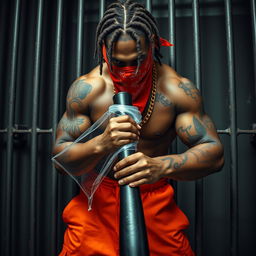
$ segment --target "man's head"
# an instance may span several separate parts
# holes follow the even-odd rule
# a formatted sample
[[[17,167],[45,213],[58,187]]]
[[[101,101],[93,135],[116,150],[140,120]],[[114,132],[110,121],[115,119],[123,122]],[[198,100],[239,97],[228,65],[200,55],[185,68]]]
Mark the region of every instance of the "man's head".
[[[107,10],[98,25],[96,33],[96,44],[95,55],[98,55],[98,58],[100,66],[100,72],[102,73],[103,56],[102,51],[103,44],[106,46],[108,60],[111,65],[128,66],[133,66],[135,65],[139,68],[147,53],[149,46],[154,46],[154,57],[161,63],[160,59],[162,56],[160,52],[160,39],[159,34],[154,17],[140,4],[132,1],[133,0],[127,0],[125,1],[119,1],[108,6]]]

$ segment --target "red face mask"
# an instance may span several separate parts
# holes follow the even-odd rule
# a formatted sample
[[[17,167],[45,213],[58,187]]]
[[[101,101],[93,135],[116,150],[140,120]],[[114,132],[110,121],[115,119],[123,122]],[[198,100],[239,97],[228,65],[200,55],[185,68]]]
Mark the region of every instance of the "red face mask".
[[[107,57],[106,47],[103,44],[103,57],[106,62],[108,66],[108,71],[111,78],[113,82],[115,91],[116,93],[121,92],[127,92],[131,94],[133,102],[133,105],[138,107],[139,110],[142,114],[147,104],[147,102],[150,97],[152,86],[153,59],[152,49],[150,46],[149,48],[146,59],[142,61],[139,68],[136,74],[137,66],[131,66],[121,67],[112,65],[112,70],[111,72],[110,64]],[[172,45],[168,42],[170,46]]]

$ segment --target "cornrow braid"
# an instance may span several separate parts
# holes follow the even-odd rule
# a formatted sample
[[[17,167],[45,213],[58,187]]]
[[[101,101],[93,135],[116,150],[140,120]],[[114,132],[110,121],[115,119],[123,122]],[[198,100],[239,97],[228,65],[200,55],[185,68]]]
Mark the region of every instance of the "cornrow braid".
[[[141,46],[140,37],[132,30],[128,28],[127,31],[127,32],[131,37],[132,38],[136,41],[136,47],[138,54],[137,63],[138,63],[136,71],[136,75],[137,73],[141,63],[141,54],[142,56]]]
[[[140,37],[141,35],[145,36],[146,42],[153,42],[153,35],[156,46],[153,52],[156,59],[161,66],[161,60],[162,56],[160,52],[160,37],[155,18],[152,15],[143,5],[132,0],[118,0],[118,1],[109,5],[97,27],[96,32],[95,49],[94,56],[98,58],[98,62],[100,66],[100,74],[102,74],[103,60],[102,48],[105,43],[107,50],[107,55],[111,68],[112,66],[112,55],[114,43],[118,41],[119,37],[124,34],[128,34],[136,43],[136,48],[138,53],[137,62],[137,72],[140,66],[142,59],[142,55]]]

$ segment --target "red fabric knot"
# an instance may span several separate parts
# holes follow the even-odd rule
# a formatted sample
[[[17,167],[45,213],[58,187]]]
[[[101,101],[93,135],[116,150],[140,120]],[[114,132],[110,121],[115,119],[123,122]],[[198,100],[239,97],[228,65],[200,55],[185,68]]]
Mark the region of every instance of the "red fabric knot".
[[[172,44],[167,40],[161,37],[160,36],[160,40],[161,46],[174,46],[174,44]]]

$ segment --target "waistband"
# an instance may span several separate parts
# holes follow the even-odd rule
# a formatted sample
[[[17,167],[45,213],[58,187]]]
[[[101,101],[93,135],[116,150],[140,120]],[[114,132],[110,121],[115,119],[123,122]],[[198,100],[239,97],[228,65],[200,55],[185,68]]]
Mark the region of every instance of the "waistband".
[[[168,180],[167,178],[163,178],[158,181],[152,184],[144,184],[139,186],[141,192],[148,192],[162,187],[166,185],[169,185]],[[103,186],[107,188],[113,188],[115,189],[120,187],[120,186],[117,181],[107,177],[105,177],[102,181],[101,185],[99,186]]]

